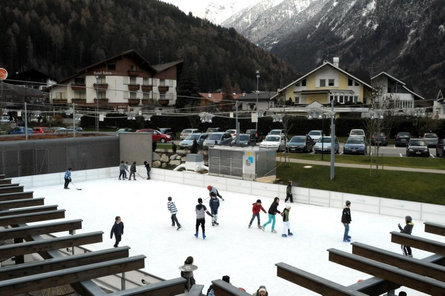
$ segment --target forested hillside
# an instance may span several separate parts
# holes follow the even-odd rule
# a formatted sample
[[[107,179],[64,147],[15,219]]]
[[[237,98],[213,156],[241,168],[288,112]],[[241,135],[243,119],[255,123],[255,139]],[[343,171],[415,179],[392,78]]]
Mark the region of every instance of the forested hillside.
[[[184,73],[197,77],[200,91],[211,91],[221,88],[228,74],[233,87],[239,86],[240,90],[256,90],[256,77],[255,72],[258,68],[261,73],[261,89],[273,90],[294,79],[294,72],[288,65],[271,54],[251,43],[232,29],[226,29],[182,12],[175,7],[155,0],[83,0],[71,1],[49,0],[2,0],[0,8],[0,24],[3,32],[0,36],[0,66],[12,73],[34,68],[43,72],[57,79],[62,79],[72,74],[78,69],[129,49],[135,49],[153,64],[184,59]]]

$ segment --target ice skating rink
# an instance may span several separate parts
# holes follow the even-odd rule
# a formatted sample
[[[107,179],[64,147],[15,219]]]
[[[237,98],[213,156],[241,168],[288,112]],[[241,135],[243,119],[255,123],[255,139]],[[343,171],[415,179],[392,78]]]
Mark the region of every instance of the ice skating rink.
[[[115,178],[75,183],[80,190],[75,190],[71,183],[70,190],[64,190],[63,185],[29,188],[24,189],[34,191],[34,197],[45,197],[45,205],[58,204],[60,209],[66,209],[66,219],[83,219],[82,229],[76,233],[102,230],[104,234],[104,243],[89,245],[84,247],[94,250],[112,247],[114,242],[109,235],[115,216],[120,215],[125,227],[121,245],[131,246],[130,255],[147,255],[145,271],[166,279],[179,277],[180,272],[178,268],[184,261],[187,256],[193,256],[198,269],[194,274],[197,283],[205,285],[205,293],[212,280],[219,279],[224,275],[230,275],[232,285],[245,288],[247,292],[252,293],[261,285],[266,285],[270,295],[280,296],[287,295],[318,295],[278,277],[275,264],[281,261],[344,285],[349,285],[372,276],[329,262],[327,249],[336,248],[351,253],[351,244],[342,242],[343,226],[340,221],[341,210],[293,203],[290,213],[291,230],[295,236],[286,238],[281,237],[282,223],[281,216],[277,216],[276,233],[271,233],[270,224],[264,232],[256,227],[256,222],[248,229],[252,205],[259,197],[255,196],[219,191],[226,201],[222,201],[219,210],[219,226],[211,227],[211,217],[206,216],[206,239],[195,239],[195,206],[199,197],[206,199],[204,203],[208,209],[208,190],[204,188],[152,180],[120,181]],[[355,211],[351,204],[352,219],[350,234],[353,240],[389,250],[401,254],[400,245],[390,242],[390,231],[398,231],[397,223],[404,225],[403,219],[371,214]],[[172,196],[178,209],[177,217],[183,228],[178,231],[171,225],[170,214],[167,208],[167,196]],[[413,234],[445,242],[445,238],[425,233],[422,222],[414,220]],[[423,258],[431,254],[413,248],[414,258]],[[268,210],[274,196],[268,198],[260,197],[264,208]],[[410,296],[423,294],[403,288]],[[280,196],[280,212],[284,207],[284,196]],[[267,222],[267,214],[261,213],[261,223]]]

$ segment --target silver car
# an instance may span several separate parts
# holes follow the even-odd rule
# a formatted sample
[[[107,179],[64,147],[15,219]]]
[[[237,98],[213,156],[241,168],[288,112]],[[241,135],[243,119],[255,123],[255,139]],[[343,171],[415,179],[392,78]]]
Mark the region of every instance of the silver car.
[[[207,148],[212,147],[215,145],[230,145],[232,140],[232,137],[230,133],[224,132],[216,132],[209,134],[209,135],[203,143],[203,149],[209,149]]]
[[[331,151],[331,137],[324,137],[319,139],[314,146],[314,153],[330,153]],[[339,152],[339,143],[337,137],[335,137],[335,145],[334,150],[336,154]]]
[[[179,143],[179,147],[182,149],[191,149],[193,145],[193,141],[196,140],[197,143],[199,148],[202,148],[203,144],[203,143],[208,136],[208,134],[206,133],[192,133],[184,140]]]

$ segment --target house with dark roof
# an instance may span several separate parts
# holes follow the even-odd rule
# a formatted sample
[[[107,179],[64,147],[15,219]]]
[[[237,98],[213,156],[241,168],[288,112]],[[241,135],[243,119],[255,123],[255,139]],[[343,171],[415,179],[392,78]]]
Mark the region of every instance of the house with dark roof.
[[[437,94],[436,98],[433,103],[433,118],[438,119],[445,119],[445,98],[444,93],[441,88]]]
[[[121,108],[134,107],[135,110],[148,106],[174,106],[177,98],[177,92],[176,90],[178,73],[182,66],[183,61],[177,61],[156,65],[151,65],[147,60],[134,50],[130,50],[109,58],[108,58],[86,67],[69,77],[63,80],[57,85],[52,87],[50,91],[50,101],[54,104],[74,104],[85,107],[93,107],[99,104],[101,108]]]

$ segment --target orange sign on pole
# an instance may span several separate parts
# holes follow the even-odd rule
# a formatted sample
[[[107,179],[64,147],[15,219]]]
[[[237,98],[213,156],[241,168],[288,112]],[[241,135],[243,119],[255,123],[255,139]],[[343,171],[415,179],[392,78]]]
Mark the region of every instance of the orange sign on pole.
[[[5,80],[7,78],[8,74],[7,70],[3,68],[0,68],[0,80]]]

